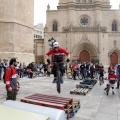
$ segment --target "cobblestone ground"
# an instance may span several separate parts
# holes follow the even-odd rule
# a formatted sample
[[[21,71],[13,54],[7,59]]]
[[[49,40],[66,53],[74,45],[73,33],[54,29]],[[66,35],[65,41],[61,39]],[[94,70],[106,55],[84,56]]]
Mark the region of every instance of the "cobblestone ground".
[[[20,101],[20,98],[30,95],[34,93],[40,93],[52,95],[56,95],[60,96],[67,97],[75,99],[80,99],[81,103],[81,107],[78,112],[77,112],[73,118],[70,118],[70,120],[120,120],[120,90],[116,90],[115,88],[115,95],[112,95],[112,91],[111,90],[109,96],[106,96],[104,89],[108,81],[104,81],[106,82],[104,84],[100,86],[99,84],[99,80],[97,83],[93,88],[86,96],[80,95],[76,95],[70,94],[70,90],[74,89],[76,86],[76,84],[79,84],[80,80],[73,80],[67,79],[65,76],[64,80],[64,84],[62,86],[62,90],[61,94],[58,94],[56,91],[56,84],[52,84],[52,80],[53,78],[52,76],[50,77],[41,77],[30,79],[21,79],[20,82],[20,90],[17,97],[17,101]],[[2,104],[5,100],[6,96],[5,85],[1,80],[0,83],[0,104]],[[115,86],[116,88],[116,85]]]

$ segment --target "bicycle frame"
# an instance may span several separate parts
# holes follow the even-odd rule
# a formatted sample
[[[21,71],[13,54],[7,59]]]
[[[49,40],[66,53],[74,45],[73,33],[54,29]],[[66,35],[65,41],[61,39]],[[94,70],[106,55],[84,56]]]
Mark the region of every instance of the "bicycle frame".
[[[110,84],[111,84],[110,81],[111,80],[107,80],[109,81],[109,85],[108,83],[107,86],[106,92],[107,96],[108,96],[110,88],[112,88]],[[116,82],[116,80],[113,81]],[[114,82],[113,85],[115,84]]]

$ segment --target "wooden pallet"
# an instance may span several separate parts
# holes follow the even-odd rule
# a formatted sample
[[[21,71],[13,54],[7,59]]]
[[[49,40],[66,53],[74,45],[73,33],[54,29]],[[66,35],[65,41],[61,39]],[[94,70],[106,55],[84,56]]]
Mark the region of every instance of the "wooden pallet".
[[[39,94],[35,94],[31,95],[21,99],[21,102],[29,103],[42,106],[50,107],[59,109],[64,110],[67,115],[67,118],[73,117],[74,115],[73,103],[73,99],[69,98],[60,97],[56,96],[49,95]]]
[[[90,83],[90,84],[86,83],[84,81],[79,83],[81,83],[76,85],[76,88],[88,88],[88,89],[92,89],[97,82],[97,80],[92,80],[93,82]],[[88,80],[88,81],[91,81],[91,80]],[[87,81],[87,80],[86,80]]]
[[[76,88],[72,90],[71,89],[70,94],[77,94],[82,95],[86,95],[90,89],[88,88]]]
[[[74,100],[73,103],[73,108],[75,113],[77,113],[80,108],[80,100]]]

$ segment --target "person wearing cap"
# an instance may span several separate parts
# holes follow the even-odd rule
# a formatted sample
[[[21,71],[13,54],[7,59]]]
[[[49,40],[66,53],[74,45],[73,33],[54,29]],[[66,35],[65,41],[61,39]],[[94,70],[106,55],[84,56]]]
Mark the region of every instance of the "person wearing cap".
[[[60,60],[54,58],[53,55],[57,55],[56,56],[58,55],[58,57],[61,53],[61,55],[64,54],[68,57],[67,58],[66,62],[69,62],[70,60],[70,53],[63,48],[61,47],[60,46],[58,42],[54,42],[53,45],[53,49],[51,49],[48,53],[47,52],[45,56],[46,58],[48,63],[50,63],[50,61],[49,56],[52,55],[52,61],[55,62],[63,62],[62,59],[58,59]],[[57,82],[56,81],[56,76],[57,78],[56,71],[57,69],[55,65],[53,67],[53,72],[54,76],[53,83]],[[60,70],[63,76],[64,68],[64,67],[63,64],[60,68]],[[61,81],[62,85],[63,83],[63,78]]]
[[[7,97],[6,100],[16,100],[16,98],[18,87],[17,82],[18,84],[17,80],[17,76],[18,76],[17,72],[15,68],[17,66],[17,62],[16,58],[12,58],[10,61],[9,66],[10,67],[6,68],[5,75],[5,80],[7,93]]]

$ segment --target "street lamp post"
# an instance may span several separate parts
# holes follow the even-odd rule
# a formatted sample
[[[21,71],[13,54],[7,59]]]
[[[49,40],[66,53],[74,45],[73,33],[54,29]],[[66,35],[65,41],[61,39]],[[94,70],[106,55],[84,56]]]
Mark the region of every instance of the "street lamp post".
[[[52,38],[48,40],[50,46],[53,48],[53,43],[57,41],[52,37]]]

